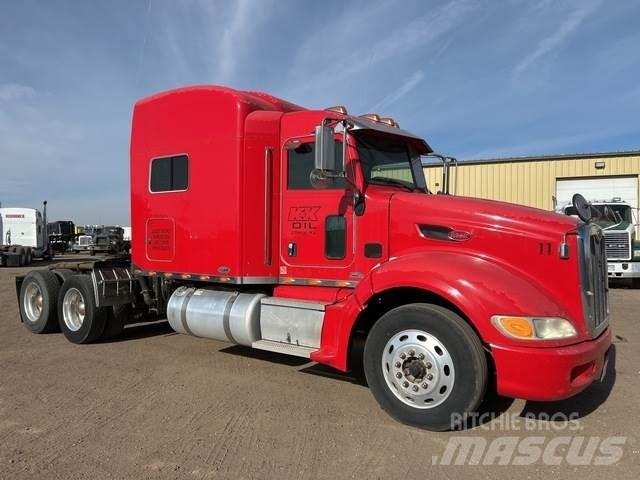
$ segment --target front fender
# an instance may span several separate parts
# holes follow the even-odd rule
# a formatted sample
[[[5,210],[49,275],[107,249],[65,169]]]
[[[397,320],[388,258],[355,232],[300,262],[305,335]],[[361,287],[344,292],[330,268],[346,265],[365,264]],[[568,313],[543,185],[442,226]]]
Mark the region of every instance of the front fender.
[[[497,314],[535,316],[550,316],[566,318],[575,325],[579,337],[562,341],[548,341],[534,346],[554,347],[576,343],[589,337],[585,328],[555,296],[524,271],[520,271],[495,259],[462,252],[433,251],[416,253],[392,259],[376,268],[360,283],[353,293],[340,302],[327,307],[323,329],[321,349],[311,356],[313,360],[331,365],[342,370],[347,369],[349,344],[353,328],[359,314],[373,296],[395,288],[414,288],[437,295],[456,307],[470,322],[486,345],[533,346],[530,342],[504,337],[491,323],[491,317]]]
[[[552,292],[547,290],[538,282],[524,271],[518,270],[495,259],[469,253],[441,251],[418,253],[393,259],[382,265],[371,273],[371,287],[374,294],[397,287],[413,287],[428,291],[438,295],[457,307],[469,319],[486,344],[494,343],[532,346],[530,342],[511,339],[501,335],[491,323],[490,317],[497,314],[535,316],[549,316],[566,318],[574,324],[580,338],[574,338],[569,341],[545,342],[545,346],[556,346],[579,341],[588,334],[583,326],[558,299]]]

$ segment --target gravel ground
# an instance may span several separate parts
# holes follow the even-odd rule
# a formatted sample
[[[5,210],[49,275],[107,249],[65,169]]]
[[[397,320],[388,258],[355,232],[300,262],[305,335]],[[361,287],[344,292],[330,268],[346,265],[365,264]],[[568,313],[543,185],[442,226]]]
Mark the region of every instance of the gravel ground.
[[[640,367],[639,332],[640,291],[622,288],[611,291],[611,308],[616,347],[605,380],[570,400],[545,404],[494,398],[482,409],[497,418],[465,432],[431,433],[400,425],[380,410],[362,380],[301,360],[173,333],[165,322],[127,328],[124,338],[114,342],[80,346],[67,342],[61,334],[32,335],[20,323],[15,295],[14,276],[28,269],[0,268],[0,479],[207,478],[388,478],[487,478],[524,479],[540,477],[595,479],[640,478],[639,446],[636,434],[640,416]],[[559,441],[558,458],[527,465],[442,465],[448,441],[460,437],[478,437],[495,448],[506,437],[515,437],[518,445],[531,436],[542,436],[543,446]],[[621,461],[609,466],[578,466],[569,464],[563,440],[584,437],[598,443],[613,435],[623,437]],[[536,415],[538,419],[524,424],[524,415]],[[576,415],[568,427],[563,415]],[[544,414],[555,415],[556,422],[547,421]]]

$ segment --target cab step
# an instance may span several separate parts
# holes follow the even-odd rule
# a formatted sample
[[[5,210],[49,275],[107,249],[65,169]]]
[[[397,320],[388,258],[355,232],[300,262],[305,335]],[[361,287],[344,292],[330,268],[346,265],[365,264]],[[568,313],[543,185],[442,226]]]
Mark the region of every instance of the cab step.
[[[252,343],[252,348],[279,353],[306,358],[310,358],[311,353],[317,350],[317,348],[309,347],[268,340],[260,340]]]

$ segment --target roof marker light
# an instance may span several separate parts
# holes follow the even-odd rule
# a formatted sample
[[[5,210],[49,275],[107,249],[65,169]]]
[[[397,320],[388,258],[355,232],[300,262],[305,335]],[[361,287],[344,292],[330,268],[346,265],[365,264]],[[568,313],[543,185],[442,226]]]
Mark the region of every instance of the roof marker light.
[[[329,107],[325,109],[325,111],[329,111],[339,113],[346,115],[348,114],[347,108],[344,106],[340,105],[336,105],[336,106]]]
[[[376,113],[368,113],[360,116],[361,118],[365,118],[376,122],[380,122],[380,116]]]
[[[399,127],[399,123],[398,125],[393,118],[389,117],[382,117],[381,119],[380,117],[380,122],[392,127]]]

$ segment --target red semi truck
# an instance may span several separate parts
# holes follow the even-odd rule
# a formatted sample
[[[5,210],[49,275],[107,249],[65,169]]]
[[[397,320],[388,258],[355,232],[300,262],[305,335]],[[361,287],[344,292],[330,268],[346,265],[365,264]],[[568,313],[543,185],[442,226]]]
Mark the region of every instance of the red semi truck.
[[[395,121],[372,114],[354,117],[343,108],[309,110],[264,93],[209,86],[176,89],[140,100],[134,107],[131,140],[131,212],[133,239],[131,261],[126,257],[32,272],[16,281],[23,324],[36,333],[60,328],[69,341],[83,344],[121,332],[125,321],[151,313],[165,317],[177,332],[310,359],[346,372],[353,366],[354,342],[364,339],[363,366],[369,388],[384,410],[406,424],[434,430],[452,429],[451,416],[474,412],[492,382],[500,395],[543,401],[563,399],[580,392],[601,375],[610,345],[606,259],[601,229],[588,221],[511,204],[430,193],[426,187],[421,158],[434,153],[426,141],[400,128]]]

